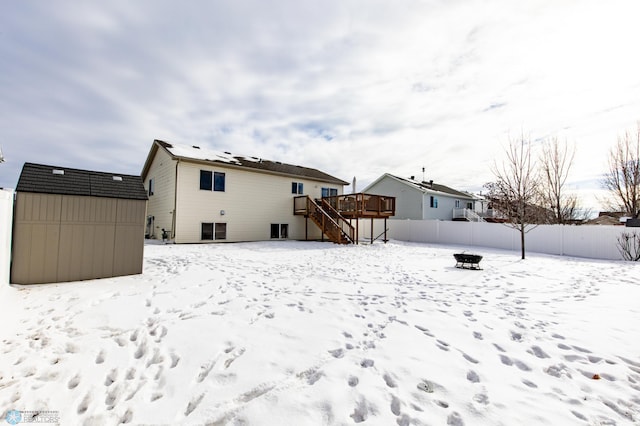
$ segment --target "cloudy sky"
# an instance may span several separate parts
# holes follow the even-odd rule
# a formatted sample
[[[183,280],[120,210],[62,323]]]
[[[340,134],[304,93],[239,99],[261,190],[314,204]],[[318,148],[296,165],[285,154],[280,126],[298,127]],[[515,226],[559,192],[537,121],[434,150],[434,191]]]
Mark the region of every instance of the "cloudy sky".
[[[356,176],[359,190],[385,172],[406,176],[424,177],[463,190],[476,191],[493,178],[490,165],[501,160],[508,139],[524,133],[535,142],[556,136],[578,146],[569,187],[583,195],[585,205],[596,207],[600,176],[606,169],[606,153],[624,131],[635,131],[640,114],[639,0],[526,0],[326,0],[313,2],[296,0],[140,1],[81,2],[21,0],[0,3],[0,144],[7,161],[0,165],[0,187],[14,188],[23,164],[30,162],[139,175],[153,139],[190,144],[317,168],[349,182]]]

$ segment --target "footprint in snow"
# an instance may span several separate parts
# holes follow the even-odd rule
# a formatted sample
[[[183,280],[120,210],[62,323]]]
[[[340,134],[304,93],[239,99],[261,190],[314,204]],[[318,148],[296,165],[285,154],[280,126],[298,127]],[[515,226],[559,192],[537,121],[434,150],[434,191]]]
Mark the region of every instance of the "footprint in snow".
[[[68,389],[74,389],[79,385],[80,381],[80,376],[81,375],[77,374],[75,376],[71,378],[67,384]]]
[[[480,379],[478,375],[475,371],[471,370],[469,370],[466,376],[467,380],[473,383],[479,383],[480,381]]]
[[[542,350],[539,346],[532,346],[527,352],[531,353],[536,356],[536,357],[541,359],[548,358],[549,358],[549,355]]]
[[[383,378],[385,382],[388,387],[393,388],[397,387],[397,383],[389,373],[385,373],[383,376]]]
[[[327,351],[335,358],[343,358],[344,354],[344,350],[340,348],[339,349],[331,350]]]
[[[118,374],[118,370],[116,369],[112,369],[108,375],[106,376],[104,384],[106,387],[110,386],[114,383],[116,379]]]

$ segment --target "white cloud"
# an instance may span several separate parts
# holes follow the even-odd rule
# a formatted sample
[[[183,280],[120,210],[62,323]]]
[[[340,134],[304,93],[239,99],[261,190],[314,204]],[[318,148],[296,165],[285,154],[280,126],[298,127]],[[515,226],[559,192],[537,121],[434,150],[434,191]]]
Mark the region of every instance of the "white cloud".
[[[139,173],[153,138],[208,145],[212,148],[315,167],[349,181],[354,175],[364,184],[385,172],[419,176],[425,166],[428,178],[462,189],[476,189],[492,178],[488,165],[501,156],[508,135],[525,131],[535,139],[556,135],[578,144],[573,180],[583,182],[604,171],[603,157],[620,132],[633,128],[640,117],[640,61],[634,53],[640,30],[634,21],[640,7],[634,0],[509,2],[505,0],[437,1],[331,1],[315,4],[282,0],[275,2],[191,2],[187,5],[164,1],[88,5],[65,2],[48,5],[27,1],[4,7],[12,9],[0,17],[0,130],[0,143],[9,162],[1,165],[0,186],[13,187],[24,161]]]

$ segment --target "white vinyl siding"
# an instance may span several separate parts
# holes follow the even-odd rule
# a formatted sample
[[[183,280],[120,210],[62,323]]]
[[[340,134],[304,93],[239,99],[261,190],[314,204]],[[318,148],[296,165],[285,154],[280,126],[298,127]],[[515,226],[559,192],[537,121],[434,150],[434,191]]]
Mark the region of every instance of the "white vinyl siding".
[[[253,241],[270,240],[270,224],[288,224],[288,239],[305,239],[305,217],[293,215],[293,199],[296,195],[292,194],[292,182],[302,183],[306,194],[314,198],[320,198],[322,187],[328,185],[317,181],[297,178],[293,181],[290,176],[282,176],[258,171],[254,172],[222,165],[197,164],[183,161],[179,163],[178,180],[176,243],[201,242],[201,223],[227,222],[226,242]],[[225,173],[225,192],[200,190],[200,170]],[[321,238],[320,231],[311,221],[308,226],[309,239]],[[342,194],[341,187],[338,194]]]
[[[153,196],[149,197],[147,205],[147,216],[153,216],[154,232],[154,236],[160,240],[162,237],[162,229],[172,230],[173,224],[173,213],[175,192],[174,188],[175,182],[176,161],[171,159],[169,155],[161,149],[158,149],[146,175],[146,179],[144,183],[145,187],[149,189],[150,180],[153,179]]]

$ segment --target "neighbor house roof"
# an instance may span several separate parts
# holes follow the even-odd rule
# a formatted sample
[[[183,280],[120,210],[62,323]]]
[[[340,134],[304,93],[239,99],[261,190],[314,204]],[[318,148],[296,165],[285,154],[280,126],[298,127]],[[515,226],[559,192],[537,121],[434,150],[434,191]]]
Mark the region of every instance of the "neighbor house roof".
[[[419,181],[409,178],[404,178],[389,174],[390,173],[385,173],[368,186],[367,188],[371,187],[386,177],[392,178],[401,182],[424,193],[441,193],[457,197],[458,198],[463,198],[473,200],[477,199],[476,197],[469,193],[458,191],[447,186],[430,181]]]
[[[278,174],[307,178],[319,181],[341,185],[348,185],[349,183],[316,169],[273,161],[260,158],[234,155],[228,152],[217,151],[194,145],[184,145],[171,143],[159,140],[155,140],[142,171],[142,177],[145,178],[154,156],[158,149],[164,149],[172,158],[190,161],[224,165]]]
[[[51,194],[74,195],[129,199],[144,200],[148,198],[140,176],[128,175],[123,174],[92,171],[29,163],[25,162],[15,192],[46,193]]]

